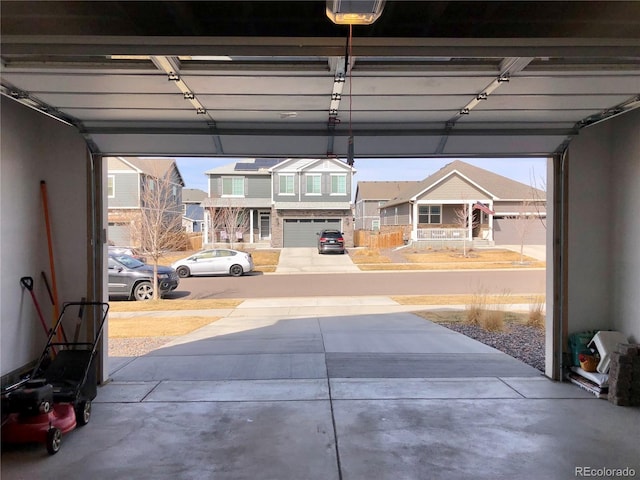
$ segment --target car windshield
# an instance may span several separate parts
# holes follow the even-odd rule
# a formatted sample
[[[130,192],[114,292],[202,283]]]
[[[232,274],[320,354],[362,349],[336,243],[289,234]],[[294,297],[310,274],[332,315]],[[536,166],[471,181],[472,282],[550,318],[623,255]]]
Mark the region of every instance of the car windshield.
[[[337,231],[323,231],[322,234],[323,237],[328,237],[335,238],[340,237],[342,236],[341,232]]]
[[[145,265],[145,264],[134,258],[128,255],[120,254],[115,254],[117,255],[112,255],[112,259],[113,258],[120,263],[128,268],[133,269],[141,267]]]

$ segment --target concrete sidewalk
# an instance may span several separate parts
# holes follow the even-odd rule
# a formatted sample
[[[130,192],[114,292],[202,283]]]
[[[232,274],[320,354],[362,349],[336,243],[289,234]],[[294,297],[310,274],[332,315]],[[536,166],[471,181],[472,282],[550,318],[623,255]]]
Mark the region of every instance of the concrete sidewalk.
[[[576,467],[640,468],[635,427],[640,423],[640,410],[616,407],[569,384],[552,383],[534,369],[494,349],[409,313],[389,311],[389,302],[380,297],[358,299],[300,299],[296,305],[271,299],[249,301],[223,318],[142,357],[112,359],[112,381],[99,389],[90,424],[65,436],[60,453],[48,458],[43,446],[2,448],[2,479],[39,478],[102,479],[265,479],[290,480],[387,479],[573,479]],[[360,311],[347,311],[349,304]],[[285,313],[284,308],[302,309]]]

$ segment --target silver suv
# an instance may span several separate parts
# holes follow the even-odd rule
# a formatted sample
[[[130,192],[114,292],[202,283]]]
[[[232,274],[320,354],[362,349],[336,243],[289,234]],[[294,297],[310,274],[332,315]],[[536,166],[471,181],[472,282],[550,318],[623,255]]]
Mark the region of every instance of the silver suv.
[[[125,297],[129,299],[142,300],[148,300],[153,298],[153,266],[143,263],[129,255],[110,253],[108,260],[108,271],[109,277],[108,292],[110,297]],[[179,283],[179,277],[174,269],[166,266],[158,266],[158,276],[159,296],[161,297],[173,290],[176,289]]]

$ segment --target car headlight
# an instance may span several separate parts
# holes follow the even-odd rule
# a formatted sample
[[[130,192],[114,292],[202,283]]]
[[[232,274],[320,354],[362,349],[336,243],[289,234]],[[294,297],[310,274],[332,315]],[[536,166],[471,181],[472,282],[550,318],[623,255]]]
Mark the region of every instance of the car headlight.
[[[169,278],[169,275],[167,274],[158,274],[158,278],[161,279],[165,279]]]

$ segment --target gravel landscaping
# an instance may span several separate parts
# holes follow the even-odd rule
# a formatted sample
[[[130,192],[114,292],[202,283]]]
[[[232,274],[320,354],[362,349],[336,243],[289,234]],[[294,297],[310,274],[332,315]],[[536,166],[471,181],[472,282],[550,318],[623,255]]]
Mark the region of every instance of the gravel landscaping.
[[[543,372],[545,367],[545,332],[537,328],[516,324],[508,324],[505,331],[501,332],[489,332],[480,327],[460,322],[438,322],[438,324],[474,339],[503,352]]]
[[[177,337],[169,336],[171,337],[144,337],[122,338],[109,338],[109,356],[114,357],[134,357],[141,356],[161,347],[172,340]]]

